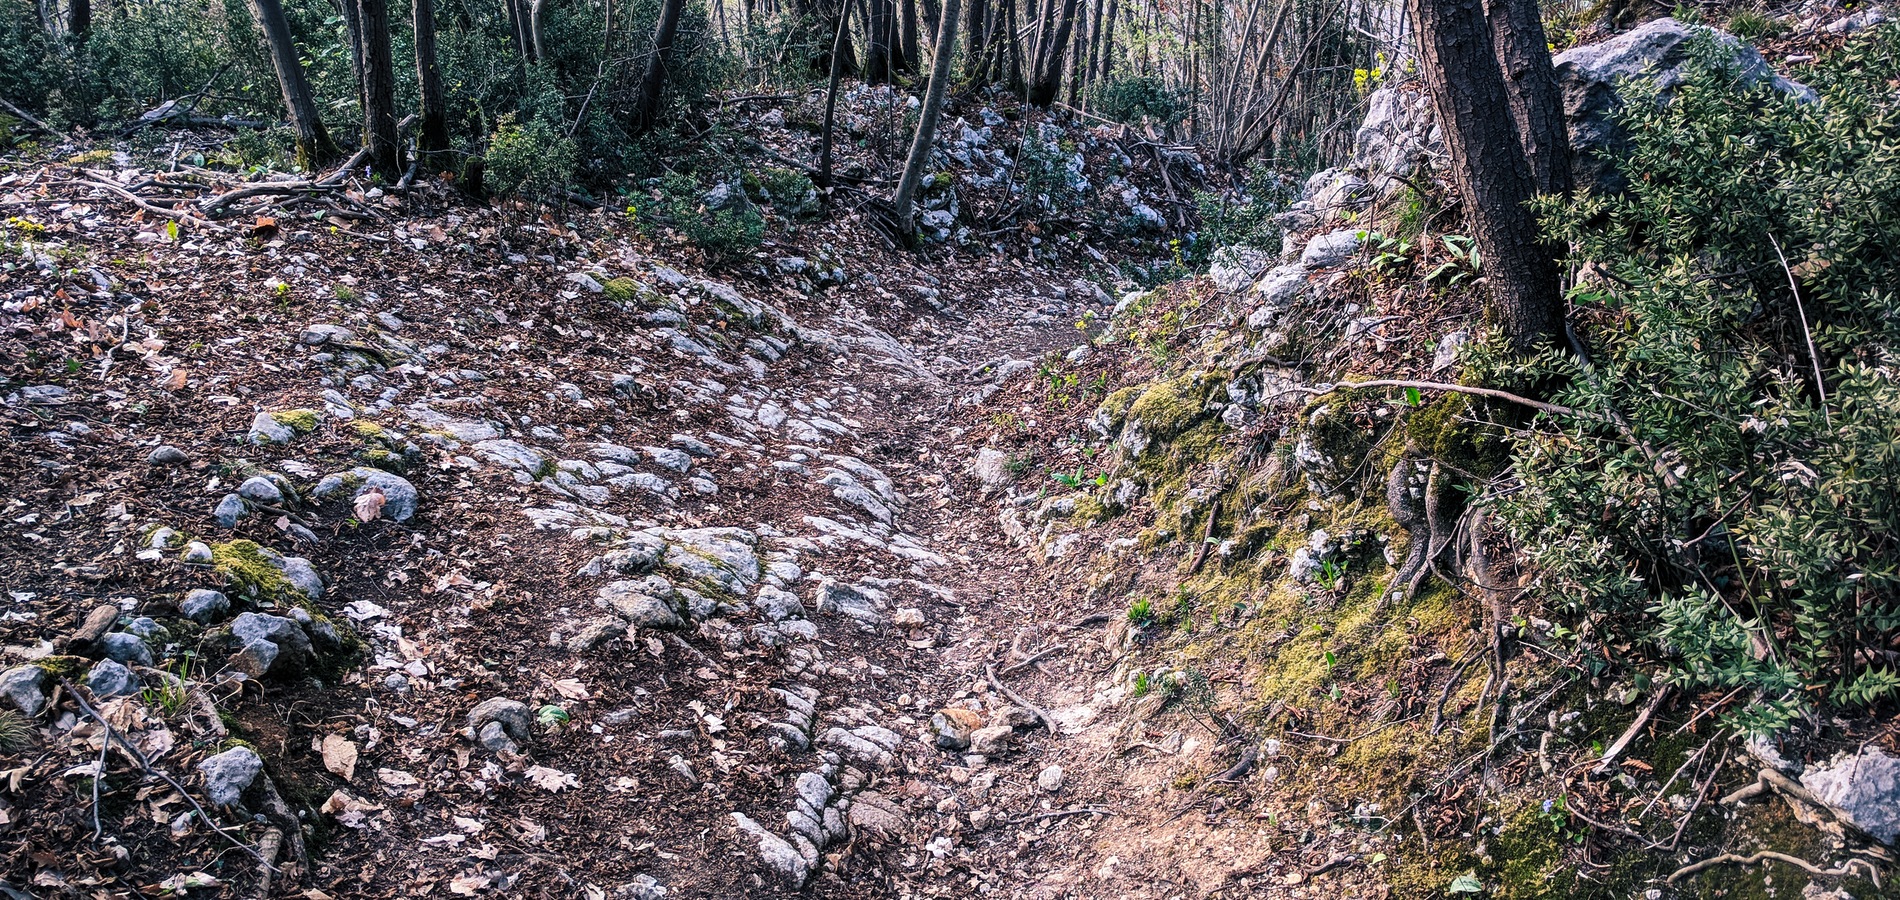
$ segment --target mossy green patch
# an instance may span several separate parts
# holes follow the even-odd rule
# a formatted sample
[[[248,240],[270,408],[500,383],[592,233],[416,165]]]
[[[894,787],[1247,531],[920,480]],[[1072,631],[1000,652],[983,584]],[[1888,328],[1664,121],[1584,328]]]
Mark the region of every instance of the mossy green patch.
[[[264,554],[264,548],[249,539],[238,539],[228,542],[212,545],[213,570],[225,577],[228,585],[252,597],[271,599],[288,599],[301,596],[279,567]]]
[[[298,434],[307,434],[315,430],[320,420],[320,415],[317,410],[304,408],[270,412],[271,419],[291,429]]]
[[[1151,439],[1160,442],[1184,432],[1205,413],[1209,395],[1227,380],[1223,372],[1189,372],[1173,379],[1151,382],[1128,408],[1127,417],[1135,422]]]
[[[47,673],[48,677],[55,679],[64,679],[76,681],[83,678],[89,671],[93,663],[85,657],[73,655],[49,655],[32,661],[32,665]]]

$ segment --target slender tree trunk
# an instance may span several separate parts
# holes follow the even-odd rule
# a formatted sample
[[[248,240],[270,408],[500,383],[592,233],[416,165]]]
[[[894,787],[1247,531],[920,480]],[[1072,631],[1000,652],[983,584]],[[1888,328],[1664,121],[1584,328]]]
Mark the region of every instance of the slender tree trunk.
[[[1465,199],[1493,299],[1493,314],[1513,347],[1523,352],[1561,332],[1563,304],[1554,255],[1538,236],[1538,226],[1528,205],[1538,186],[1513,124],[1509,97],[1481,0],[1414,0],[1422,68],[1453,160],[1453,175]]]
[[[1046,49],[1033,75],[1034,80],[1028,93],[1028,103],[1037,106],[1047,106],[1055,101],[1059,92],[1063,70],[1063,61],[1075,22],[1078,0],[1063,0],[1056,19],[1054,29],[1046,43]],[[1054,9],[1054,0],[1049,4]]]
[[[363,61],[364,133],[373,169],[392,182],[401,176],[402,160],[394,103],[395,85],[387,0],[356,0],[362,31]]]
[[[1002,0],[1003,6],[999,12],[1000,26],[1003,32],[1004,42],[1000,76],[1007,89],[1013,93],[1023,93],[1026,82],[1024,75],[1022,43],[1019,36],[1017,9],[1017,0]]]
[[[964,61],[963,81],[972,86],[979,86],[986,81],[987,58],[989,53],[989,38],[985,27],[989,4],[984,0],[970,0],[967,29],[968,33]]]
[[[357,88],[359,104],[362,100],[363,82],[363,65],[364,53],[362,43],[362,30],[359,10],[354,0],[334,0],[343,20],[349,47],[352,78]]]
[[[336,156],[337,152],[322,122],[279,0],[251,0],[251,10],[263,35],[279,84],[287,115],[295,135],[299,165],[307,171],[322,165]]]
[[[1105,16],[1104,0],[1095,0],[1088,48],[1086,56],[1085,72],[1091,81],[1099,76],[1098,68],[1102,49],[1102,38],[1104,30],[1108,27],[1108,20]]]
[[[1078,26],[1074,32],[1074,44],[1070,61],[1066,67],[1068,78],[1067,102],[1072,107],[1078,105],[1080,93],[1085,84],[1087,76],[1089,33],[1092,27],[1088,7],[1085,3],[1078,8]],[[1099,18],[1101,0],[1096,0],[1096,13]]]
[[[614,25],[615,9],[614,0],[603,0],[604,9],[603,14],[602,60],[611,60],[614,34]]]
[[[69,0],[67,27],[68,34],[78,43],[83,43],[90,31],[92,23],[92,6],[90,0]]]
[[[413,0],[412,8],[420,113],[418,144],[421,166],[425,170],[434,171],[440,167],[443,155],[449,148],[446,104],[437,57],[436,40],[436,25],[432,0]]]
[[[843,6],[837,22],[831,53],[831,66],[829,74],[823,125],[818,177],[815,183],[821,189],[831,188],[833,182],[832,173],[834,128],[837,93],[844,70],[842,47],[845,43],[848,30],[850,8],[848,4]]]
[[[1119,0],[1109,0],[1107,18],[1101,27],[1102,45],[1098,68],[1094,75],[1098,79],[1107,79],[1112,72],[1115,34],[1120,11]]]
[[[533,50],[533,57],[537,62],[546,59],[546,51],[543,39],[542,14],[544,7],[544,0],[527,0],[529,13],[528,18],[530,39]]]
[[[664,0],[655,26],[653,46],[635,95],[635,104],[631,114],[629,132],[636,136],[645,134],[657,125],[662,106],[663,95],[684,0]]]
[[[945,0],[930,77],[916,133],[893,201],[902,234],[908,237],[915,235],[915,220],[912,208],[917,189],[932,150],[934,135],[943,105],[955,43],[959,0]]]
[[[906,69],[911,71],[922,63],[919,47],[918,12],[916,0],[901,0],[901,43]]]
[[[1567,195],[1572,191],[1569,138],[1560,93],[1537,0],[1488,0],[1488,17],[1519,137],[1531,166],[1539,193]]]

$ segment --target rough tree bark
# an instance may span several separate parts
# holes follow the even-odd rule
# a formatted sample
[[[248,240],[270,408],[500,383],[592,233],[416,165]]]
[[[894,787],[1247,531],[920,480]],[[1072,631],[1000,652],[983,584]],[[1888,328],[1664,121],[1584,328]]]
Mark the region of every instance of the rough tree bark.
[[[295,135],[299,165],[308,172],[328,162],[338,154],[322,122],[297,52],[279,0],[251,0],[251,9],[264,38],[279,84],[287,115]]]
[[[970,86],[980,86],[986,82],[989,51],[989,38],[985,27],[988,5],[984,0],[970,0],[967,26],[968,36],[964,60],[963,81]]]
[[[1042,44],[1027,97],[1029,103],[1036,106],[1047,106],[1055,101],[1059,92],[1063,70],[1063,63],[1075,23],[1078,0],[1063,0],[1055,24],[1054,31]]]
[[[69,36],[77,43],[83,43],[90,32],[92,20],[92,5],[90,0],[69,0],[67,28]]]
[[[684,0],[664,0],[655,27],[653,45],[635,95],[635,103],[630,115],[629,132],[636,136],[645,134],[658,124],[667,74],[673,52]]]
[[[901,0],[901,52],[905,59],[904,67],[906,71],[921,63],[918,32],[918,14],[916,0]]]
[[[1512,346],[1525,351],[1560,334],[1563,305],[1555,257],[1539,239],[1537,224],[1528,203],[1536,192],[1536,181],[1513,124],[1509,98],[1481,0],[1413,0],[1423,74],[1438,113],[1453,161],[1452,173],[1465,200],[1492,294],[1494,315]]]
[[[829,73],[818,175],[815,183],[821,190],[832,186],[834,128],[837,93],[845,66],[841,50],[847,38],[850,8],[849,4],[844,4],[838,18],[831,53],[831,65]]]
[[[1503,73],[1514,120],[1539,193],[1569,195],[1573,186],[1570,164],[1569,140],[1561,96],[1537,0],[1487,0],[1488,16],[1498,60]]]
[[[915,221],[912,208],[917,189],[930,155],[948,81],[958,22],[959,0],[945,0],[929,81],[921,111],[917,130],[893,202],[901,235],[909,239],[915,236]]]
[[[449,147],[446,104],[436,51],[436,27],[432,0],[413,0],[413,20],[415,52],[420,103],[418,149],[422,168],[429,171],[438,170]]]
[[[401,177],[402,153],[394,102],[395,82],[387,0],[355,0],[361,27],[364,131],[372,169],[391,182]]]

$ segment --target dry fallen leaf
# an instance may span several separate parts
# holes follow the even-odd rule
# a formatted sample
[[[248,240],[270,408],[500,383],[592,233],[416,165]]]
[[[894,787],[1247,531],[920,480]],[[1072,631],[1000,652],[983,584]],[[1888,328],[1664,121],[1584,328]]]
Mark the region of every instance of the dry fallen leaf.
[[[448,889],[451,894],[466,896],[472,896],[490,885],[490,878],[485,875],[459,875],[450,881]]]
[[[579,786],[578,777],[574,774],[543,766],[537,765],[529,768],[525,774],[530,781],[545,790],[557,793],[562,790]]]
[[[377,519],[387,499],[380,489],[373,487],[356,496],[354,503],[355,515],[359,521],[368,522]]]
[[[557,680],[552,684],[555,691],[565,698],[575,700],[588,700],[590,695],[585,685],[577,679],[570,678]]]
[[[358,757],[358,749],[355,743],[335,734],[329,734],[322,739],[321,753],[326,769],[347,781],[353,779],[354,770]]]

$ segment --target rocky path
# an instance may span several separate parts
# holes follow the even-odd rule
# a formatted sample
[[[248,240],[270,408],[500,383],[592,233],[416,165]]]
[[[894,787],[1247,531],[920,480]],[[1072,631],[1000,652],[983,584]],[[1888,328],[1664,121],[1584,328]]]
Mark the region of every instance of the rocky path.
[[[973,854],[984,831],[1046,811],[1068,822],[1064,776],[1037,763],[1048,723],[991,690],[984,668],[1034,694],[1040,667],[1060,659],[1053,589],[1002,533],[965,435],[1023,382],[1041,354],[1080,342],[1074,323],[1108,299],[1088,283],[1010,261],[848,272],[781,255],[757,281],[689,275],[608,240],[494,260],[447,240],[455,218],[408,221],[379,244],[311,230],[265,240],[183,239],[136,260],[31,255],[9,289],[9,335],[41,361],[67,341],[102,340],[101,365],[16,371],[7,397],[8,533],[0,563],[12,601],[4,629],[7,697],[42,727],[18,797],[5,849],[41,887],[99,879],[98,861],[55,862],[48,849],[91,843],[86,809],[53,813],[71,800],[48,765],[97,754],[104,739],[63,697],[75,682],[238,836],[286,863],[269,882],[130,760],[107,754],[105,841],[159,875],[169,867],[276,894],[721,897],[799,890],[854,896],[958,894],[996,871]],[[82,299],[83,317],[35,301],[52,287]]]

